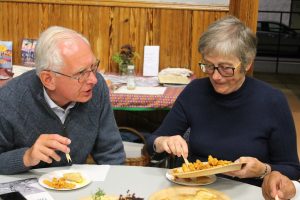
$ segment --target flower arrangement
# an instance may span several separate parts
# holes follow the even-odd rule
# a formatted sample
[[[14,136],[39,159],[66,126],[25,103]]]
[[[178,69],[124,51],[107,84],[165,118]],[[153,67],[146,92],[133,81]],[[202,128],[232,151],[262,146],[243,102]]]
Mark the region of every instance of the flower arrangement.
[[[133,64],[133,61],[134,59],[139,57],[139,55],[135,52],[135,48],[131,45],[130,44],[126,44],[121,47],[120,52],[114,55],[113,56],[112,58],[114,62],[118,63],[119,67],[119,72],[122,74],[126,74],[127,68],[127,66]]]

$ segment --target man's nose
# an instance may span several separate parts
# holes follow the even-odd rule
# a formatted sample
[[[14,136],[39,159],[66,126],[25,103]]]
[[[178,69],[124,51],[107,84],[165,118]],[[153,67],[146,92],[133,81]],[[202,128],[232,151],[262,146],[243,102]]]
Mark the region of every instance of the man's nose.
[[[91,84],[96,84],[98,80],[97,79],[96,75],[97,71],[96,73],[90,72],[89,76],[87,80],[88,85],[89,84],[93,83]]]

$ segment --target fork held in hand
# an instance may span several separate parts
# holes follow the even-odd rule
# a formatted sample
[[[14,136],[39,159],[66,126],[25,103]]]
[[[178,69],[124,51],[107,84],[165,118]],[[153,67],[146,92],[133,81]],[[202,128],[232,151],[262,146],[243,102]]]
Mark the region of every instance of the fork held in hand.
[[[68,162],[68,163],[72,162],[72,160],[69,153],[66,153],[66,158]]]
[[[181,154],[183,158],[186,165],[188,166],[190,164],[188,160],[186,160],[188,159],[184,157],[183,152],[181,153],[183,154]]]

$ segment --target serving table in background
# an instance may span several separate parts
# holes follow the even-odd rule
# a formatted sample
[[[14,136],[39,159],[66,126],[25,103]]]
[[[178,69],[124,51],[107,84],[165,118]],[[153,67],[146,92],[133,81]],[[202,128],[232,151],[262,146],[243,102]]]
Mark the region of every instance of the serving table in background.
[[[122,79],[125,77],[113,75],[109,77],[109,75],[105,75],[103,76],[112,82],[112,86],[110,90],[110,99],[114,112],[116,121],[119,126],[124,126],[131,127],[143,132],[148,133],[153,132],[161,123],[175,102],[178,96],[183,90],[185,85],[167,86],[162,87],[160,86],[157,78],[156,82],[152,80],[156,77],[136,77],[136,85],[139,87],[135,90],[131,91],[124,88],[126,84]],[[117,84],[119,88],[119,86],[123,84],[123,88],[114,89]],[[155,92],[156,90],[161,92]]]
[[[167,87],[164,93],[165,94],[160,95],[140,94],[126,94],[110,92],[110,100],[112,104],[114,110],[140,111],[158,110],[162,110],[164,109],[169,110],[173,105],[178,96],[181,92],[183,89],[183,87]]]
[[[110,91],[110,98],[112,106],[114,110],[140,111],[157,110],[170,109],[174,103],[177,97],[183,89],[183,87],[167,87],[163,95],[140,94],[129,94],[115,93],[114,91]],[[30,70],[35,69],[32,67],[27,67],[18,65],[14,65],[13,68],[14,78]],[[9,79],[7,80],[0,80],[0,86],[4,85]]]
[[[176,184],[169,182],[166,178],[167,169],[161,168],[142,167],[126,166],[111,166],[104,181],[95,181],[85,187],[76,190],[68,191],[63,191],[47,190],[54,199],[70,199],[74,200],[89,196],[100,188],[104,190],[106,194],[114,195],[125,194],[129,189],[131,193],[135,193],[137,197],[144,197],[145,200],[149,198],[151,194],[168,187],[176,186]],[[233,200],[263,200],[261,188],[247,184],[223,178],[218,178],[216,182],[210,185],[200,187],[204,187],[214,189],[224,193]],[[60,167],[58,168],[49,168],[37,169],[28,173],[13,175],[0,175],[0,183],[21,179],[35,177],[39,177],[44,174],[57,170],[64,170],[70,167]],[[88,169],[88,166],[84,166]]]

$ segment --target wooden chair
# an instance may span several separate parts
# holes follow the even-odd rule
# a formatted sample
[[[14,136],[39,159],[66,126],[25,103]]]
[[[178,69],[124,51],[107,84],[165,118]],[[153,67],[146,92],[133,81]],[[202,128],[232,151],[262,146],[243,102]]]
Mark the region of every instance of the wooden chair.
[[[133,142],[123,141],[124,148],[126,154],[125,165],[136,166],[146,166],[148,165],[150,161],[150,157],[147,152],[146,147],[146,142],[145,138],[140,132],[133,128],[127,127],[122,127],[118,127],[121,135],[126,133],[127,134],[129,133],[133,135],[138,137],[142,142],[143,143],[135,143]],[[96,164],[96,163],[90,154],[86,160],[86,164]],[[134,156],[132,158],[132,155],[136,155]]]
[[[127,127],[121,126],[123,127],[119,127],[119,130],[121,135],[127,133],[133,134],[133,135],[138,137],[142,142],[143,143],[137,143],[125,141],[123,141],[126,157],[125,163],[126,165],[135,166],[146,166],[148,165],[150,161],[150,157],[146,149],[146,142],[145,138],[140,132],[133,128]]]

